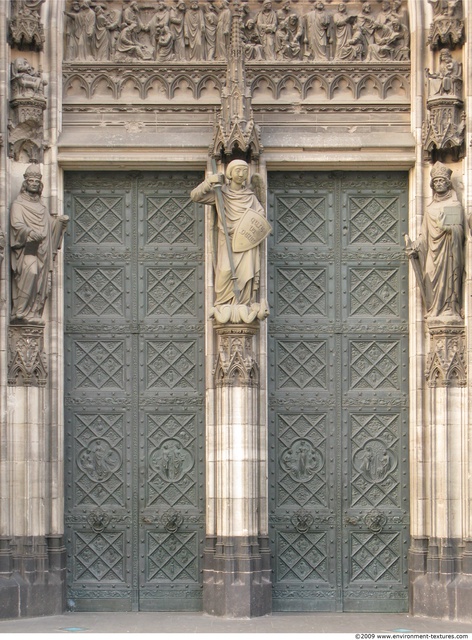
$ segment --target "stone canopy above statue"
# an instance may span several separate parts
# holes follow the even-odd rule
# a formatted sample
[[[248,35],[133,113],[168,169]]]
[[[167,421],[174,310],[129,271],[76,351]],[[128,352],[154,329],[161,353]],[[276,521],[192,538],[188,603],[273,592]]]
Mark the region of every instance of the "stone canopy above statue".
[[[69,0],[65,14],[65,59],[76,62],[152,62],[157,63],[180,62],[224,62],[228,51],[232,9],[228,0],[182,0],[150,2],[146,0],[113,0],[106,2],[95,0]],[[242,33],[246,61],[323,63],[330,62],[396,62],[409,60],[409,44],[410,38],[406,2],[401,0],[385,0],[379,4],[375,2],[339,2],[334,4],[318,1],[265,0],[261,3],[252,0],[241,2],[244,10]]]

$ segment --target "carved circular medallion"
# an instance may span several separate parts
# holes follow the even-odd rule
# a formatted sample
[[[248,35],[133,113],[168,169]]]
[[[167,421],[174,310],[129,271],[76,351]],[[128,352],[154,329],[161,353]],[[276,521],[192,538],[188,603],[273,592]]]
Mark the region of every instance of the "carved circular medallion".
[[[110,445],[106,440],[99,438],[95,438],[89,442],[88,446],[81,451],[78,457],[78,466],[90,479],[96,482],[103,482],[109,479],[113,473],[117,471],[120,467],[122,462],[120,454],[114,449]]]
[[[162,479],[168,482],[178,482],[193,466],[194,462],[193,457],[189,451],[185,449],[180,441],[175,439],[168,439],[162,442],[161,446],[152,453],[150,460],[150,464],[153,469],[158,472]]]
[[[354,468],[363,475],[366,480],[377,483],[383,481],[387,476],[391,472],[397,467],[397,461],[395,455],[386,447],[384,442],[374,439],[366,441],[364,446],[355,453],[353,459]]]
[[[291,446],[282,453],[280,463],[283,469],[290,475],[293,480],[300,482],[306,482],[312,479],[317,472],[323,467],[324,462],[321,454],[312,444],[309,440],[303,439],[296,439]]]

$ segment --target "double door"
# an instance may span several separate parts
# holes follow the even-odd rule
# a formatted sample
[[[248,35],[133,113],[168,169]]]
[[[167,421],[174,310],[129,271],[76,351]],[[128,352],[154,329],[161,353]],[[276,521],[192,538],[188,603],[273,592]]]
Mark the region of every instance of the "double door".
[[[269,289],[271,310],[269,329],[270,538],[273,553],[274,610],[407,611],[408,485],[408,389],[407,262],[401,247],[407,228],[407,175],[402,173],[306,173],[269,174],[269,215],[275,231],[269,240]]]
[[[77,610],[197,610],[201,608],[201,567],[204,536],[204,438],[203,209],[189,200],[189,189],[201,181],[201,173],[66,173],[65,209],[71,220],[65,243],[65,295],[66,541],[68,556],[68,600]]]

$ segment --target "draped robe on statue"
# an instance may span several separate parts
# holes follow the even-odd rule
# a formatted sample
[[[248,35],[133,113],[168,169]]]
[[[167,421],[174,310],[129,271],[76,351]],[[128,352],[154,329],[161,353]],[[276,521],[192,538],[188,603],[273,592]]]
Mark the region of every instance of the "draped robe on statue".
[[[413,247],[417,251],[424,276],[427,310],[428,316],[453,315],[460,315],[462,291],[464,229],[462,224],[454,224],[449,226],[450,234],[443,224],[442,218],[445,207],[462,208],[454,191],[446,198],[434,198],[427,207],[423,220],[421,232]]]
[[[48,278],[53,266],[53,254],[57,249],[62,237],[62,229],[60,221],[51,218],[41,199],[37,200],[30,198],[26,193],[20,193],[12,205],[10,222],[11,226],[12,267],[14,275],[12,286],[12,295],[13,301],[12,320],[19,319],[26,320],[37,319],[41,317],[48,291]],[[39,241],[33,241],[28,237],[31,231],[37,232],[43,239]]]
[[[258,287],[260,270],[260,244],[253,248],[242,252],[233,253],[234,264],[238,287],[240,291],[240,304],[248,305],[252,302],[253,294]],[[236,304],[233,287],[232,276],[223,225],[218,216],[218,232],[215,283],[215,305]],[[229,236],[231,241],[235,230],[240,220],[248,209],[254,210],[265,217],[264,209],[250,189],[233,190],[226,186],[221,187]],[[215,205],[216,195],[210,182],[206,180],[191,192],[190,196],[193,201],[211,205]]]

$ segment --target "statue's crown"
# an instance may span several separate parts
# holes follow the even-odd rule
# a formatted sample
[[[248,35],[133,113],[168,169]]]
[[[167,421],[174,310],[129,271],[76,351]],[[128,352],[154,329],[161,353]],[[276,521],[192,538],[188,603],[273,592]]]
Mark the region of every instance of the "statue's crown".
[[[445,178],[449,180],[451,179],[452,170],[442,163],[438,161],[433,165],[431,172],[431,179],[440,177]]]
[[[32,164],[25,170],[24,177],[25,179],[29,177],[37,177],[41,178],[42,176],[40,169],[38,164]]]

